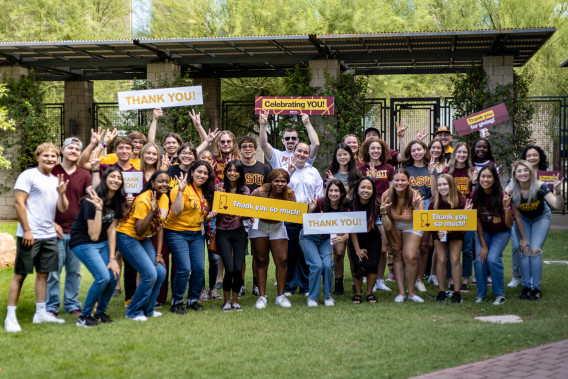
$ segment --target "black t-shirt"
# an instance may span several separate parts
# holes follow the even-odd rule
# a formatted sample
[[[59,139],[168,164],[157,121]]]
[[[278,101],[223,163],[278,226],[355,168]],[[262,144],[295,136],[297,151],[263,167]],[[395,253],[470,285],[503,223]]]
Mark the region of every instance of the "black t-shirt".
[[[263,163],[257,161],[254,165],[248,166],[243,163],[243,166],[245,174],[245,184],[249,189],[251,193],[257,188],[264,184],[267,178],[271,171],[270,167]]]
[[[545,207],[545,202],[544,198],[550,191],[548,187],[545,183],[541,183],[539,188],[534,199],[529,203],[527,199],[521,197],[519,205],[517,207],[521,214],[523,216],[527,218],[532,219],[536,218],[543,214]]]
[[[186,180],[189,180],[189,169],[186,171],[182,170],[180,165],[176,164],[177,165],[170,165],[168,168],[168,172],[170,176],[171,179],[170,184],[170,190],[176,186],[178,185],[176,177],[178,177],[183,173],[188,176]]]
[[[77,216],[71,228],[70,240],[69,244],[71,248],[85,244],[90,244],[103,242],[107,240],[107,230],[117,217],[113,209],[103,208],[101,232],[97,241],[96,242],[92,241],[88,233],[88,225],[87,220],[94,220],[96,211],[95,206],[84,199],[80,203],[80,208]]]

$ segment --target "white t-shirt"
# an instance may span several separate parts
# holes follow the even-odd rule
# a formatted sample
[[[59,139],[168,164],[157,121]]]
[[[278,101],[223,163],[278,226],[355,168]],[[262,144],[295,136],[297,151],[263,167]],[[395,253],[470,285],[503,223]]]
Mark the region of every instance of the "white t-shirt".
[[[290,178],[290,183],[287,185],[294,191],[297,202],[308,203],[310,199],[317,199],[324,196],[323,181],[318,170],[309,164],[307,162],[302,169],[296,168]]]
[[[45,175],[36,167],[24,171],[18,176],[13,190],[19,190],[27,193],[26,210],[28,223],[34,239],[48,239],[57,237],[54,224],[57,203],[59,194],[57,189],[58,183],[58,178],[51,175]],[[23,237],[24,232],[20,223],[18,223],[17,232],[17,237]]]
[[[268,160],[273,169],[281,168],[288,171],[288,166],[293,156],[293,152],[283,151],[277,149],[273,149],[273,153],[271,159]],[[311,158],[309,157],[307,161],[310,165],[316,160]]]

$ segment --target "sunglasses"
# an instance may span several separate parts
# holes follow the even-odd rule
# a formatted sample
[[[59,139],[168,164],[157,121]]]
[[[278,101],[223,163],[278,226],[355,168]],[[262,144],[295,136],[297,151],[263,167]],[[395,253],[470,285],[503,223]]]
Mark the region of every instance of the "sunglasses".
[[[295,141],[299,138],[297,137],[284,137],[285,142],[286,141],[291,141],[289,140]]]

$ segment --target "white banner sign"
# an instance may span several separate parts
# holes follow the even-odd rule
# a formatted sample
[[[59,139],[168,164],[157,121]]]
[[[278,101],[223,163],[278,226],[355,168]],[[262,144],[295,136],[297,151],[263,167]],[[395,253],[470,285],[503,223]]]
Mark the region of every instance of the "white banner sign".
[[[118,92],[119,111],[128,110],[147,109],[173,107],[196,105],[203,105],[202,86],[192,86],[190,87],[183,87],[165,88],[145,90]]]
[[[319,213],[307,213],[303,214],[303,231],[305,235],[319,234],[346,233],[363,233],[367,232],[367,225],[366,212],[361,211],[359,212],[341,212]]]
[[[139,171],[140,172],[122,172],[123,179],[124,183],[124,189],[125,193],[130,194],[138,194],[142,192],[143,188],[143,172]]]

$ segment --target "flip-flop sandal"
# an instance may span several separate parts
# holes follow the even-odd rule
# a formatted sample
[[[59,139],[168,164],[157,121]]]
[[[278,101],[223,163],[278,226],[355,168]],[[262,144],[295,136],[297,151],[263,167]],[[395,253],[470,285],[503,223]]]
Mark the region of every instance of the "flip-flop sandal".
[[[361,304],[362,302],[362,297],[359,295],[354,295],[352,299],[352,303],[357,304]]]
[[[369,294],[368,296],[367,294],[366,300],[367,302],[372,303],[378,303],[378,301],[374,294]]]

